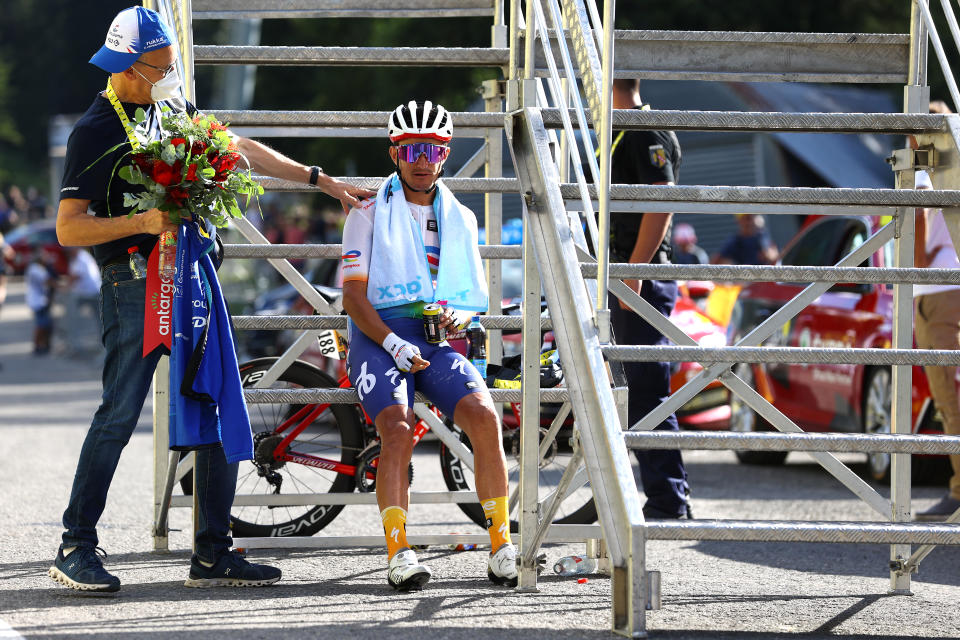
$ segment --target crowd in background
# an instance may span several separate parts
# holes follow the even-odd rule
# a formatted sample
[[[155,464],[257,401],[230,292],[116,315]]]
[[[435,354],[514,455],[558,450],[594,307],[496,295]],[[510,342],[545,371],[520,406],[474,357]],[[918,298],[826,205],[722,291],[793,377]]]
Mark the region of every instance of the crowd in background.
[[[36,187],[30,186],[25,191],[16,185],[12,185],[5,189],[0,189],[0,233],[7,233],[15,227],[22,224],[46,217],[50,217],[53,213],[47,199]]]

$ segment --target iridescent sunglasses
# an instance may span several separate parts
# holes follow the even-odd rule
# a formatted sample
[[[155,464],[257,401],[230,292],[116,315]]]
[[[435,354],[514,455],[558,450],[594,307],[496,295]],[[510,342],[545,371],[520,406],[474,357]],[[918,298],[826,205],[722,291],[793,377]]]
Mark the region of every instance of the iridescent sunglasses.
[[[413,163],[417,161],[421,155],[425,155],[428,163],[436,163],[445,159],[449,155],[450,149],[448,146],[432,144],[433,143],[411,143],[413,144],[397,145],[398,154],[398,158],[408,163]]]

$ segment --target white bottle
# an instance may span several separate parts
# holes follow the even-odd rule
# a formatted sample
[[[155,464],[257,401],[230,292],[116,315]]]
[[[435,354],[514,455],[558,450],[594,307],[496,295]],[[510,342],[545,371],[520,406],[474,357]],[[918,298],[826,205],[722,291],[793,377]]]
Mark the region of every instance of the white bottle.
[[[560,558],[554,565],[554,572],[561,576],[569,576],[581,574],[590,574],[596,571],[597,565],[596,559],[578,555],[573,555]]]

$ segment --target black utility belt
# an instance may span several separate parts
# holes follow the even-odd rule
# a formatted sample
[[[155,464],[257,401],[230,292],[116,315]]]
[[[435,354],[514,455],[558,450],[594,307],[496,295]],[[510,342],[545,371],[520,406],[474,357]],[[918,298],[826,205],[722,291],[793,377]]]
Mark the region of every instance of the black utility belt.
[[[105,261],[101,267],[101,271],[105,269],[110,266],[119,265],[129,265],[129,256],[115,256]]]

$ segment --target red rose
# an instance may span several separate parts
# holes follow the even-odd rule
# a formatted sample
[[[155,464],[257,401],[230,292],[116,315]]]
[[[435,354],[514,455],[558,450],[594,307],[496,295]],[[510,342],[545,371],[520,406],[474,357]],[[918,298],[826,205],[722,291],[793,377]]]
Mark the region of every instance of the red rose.
[[[135,154],[132,159],[134,164],[145,174],[150,175],[153,163],[153,159],[147,154]]]
[[[198,140],[193,142],[192,146],[190,151],[191,155],[197,156],[202,154],[206,151],[206,146],[203,142]]]
[[[171,143],[174,147],[178,146],[182,144],[186,144],[186,139],[182,137],[172,138]]]
[[[168,190],[168,196],[177,206],[182,207],[188,199],[190,194],[187,190],[181,187],[173,187]]]
[[[185,180],[192,182],[197,180],[197,164],[191,164],[188,168],[186,173]]]
[[[218,174],[224,174],[232,170],[236,167],[239,157],[237,154],[225,154],[218,157],[216,162],[211,164]]]
[[[161,161],[156,161],[152,167],[151,178],[158,184],[165,187],[170,185],[173,181],[175,176],[174,175],[173,167]]]

